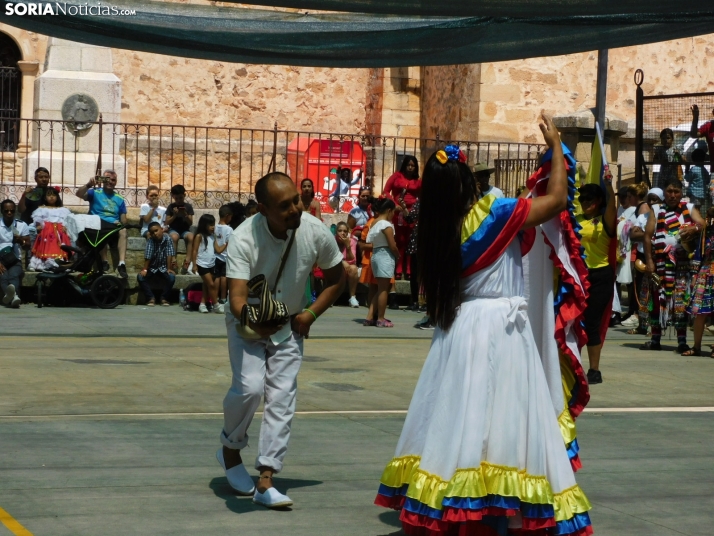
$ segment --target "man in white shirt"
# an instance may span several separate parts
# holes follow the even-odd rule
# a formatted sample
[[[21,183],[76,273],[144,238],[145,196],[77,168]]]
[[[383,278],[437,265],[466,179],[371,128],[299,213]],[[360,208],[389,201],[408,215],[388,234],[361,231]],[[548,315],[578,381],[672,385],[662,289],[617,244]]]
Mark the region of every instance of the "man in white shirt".
[[[22,279],[24,274],[20,260],[21,256],[21,247],[27,249],[30,243],[30,233],[28,225],[24,222],[15,218],[17,209],[15,202],[7,198],[0,205],[2,216],[0,223],[0,286],[3,295],[2,304],[11,308],[19,308],[21,302],[19,294]]]
[[[503,191],[496,187],[489,184],[490,176],[495,170],[495,168],[481,163],[476,163],[472,169],[473,173],[479,185],[481,193],[481,197],[485,197],[487,195],[493,195],[497,198],[503,198],[504,195]]]
[[[253,501],[270,508],[290,506],[292,502],[290,498],[278,492],[272,485],[272,475],[282,470],[296,401],[296,379],[303,356],[303,339],[308,335],[311,324],[340,296],[345,278],[341,254],[333,236],[321,221],[302,210],[300,196],[293,181],[285,173],[269,173],[256,183],[255,190],[259,213],[247,220],[232,233],[226,252],[230,311],[226,313],[229,353],[233,373],[232,384],[224,400],[224,426],[220,439],[224,447],[217,452],[218,461],[224,467],[229,484],[240,494],[253,495]],[[239,334],[241,312],[248,302],[248,281],[259,274],[264,274],[274,298],[286,305],[291,316],[291,322],[277,327],[251,323],[248,327],[256,333],[256,338],[249,338],[243,329]],[[260,472],[257,490],[243,463],[239,451],[248,445],[247,431],[263,395],[265,405],[255,466]],[[325,289],[310,307],[306,308],[305,288],[310,272],[316,263],[324,272]],[[285,254],[285,265],[280,273],[280,264]]]

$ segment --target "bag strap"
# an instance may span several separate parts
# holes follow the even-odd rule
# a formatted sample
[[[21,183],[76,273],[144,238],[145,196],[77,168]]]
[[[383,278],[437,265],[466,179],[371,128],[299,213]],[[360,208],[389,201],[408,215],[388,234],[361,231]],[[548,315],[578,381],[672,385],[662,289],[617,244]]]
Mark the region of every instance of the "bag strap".
[[[279,281],[285,266],[287,259],[289,253],[293,244],[295,237],[296,232],[297,234],[297,229],[295,229],[292,234],[289,240],[285,250],[283,254],[276,279],[273,287],[271,293],[274,295]]]

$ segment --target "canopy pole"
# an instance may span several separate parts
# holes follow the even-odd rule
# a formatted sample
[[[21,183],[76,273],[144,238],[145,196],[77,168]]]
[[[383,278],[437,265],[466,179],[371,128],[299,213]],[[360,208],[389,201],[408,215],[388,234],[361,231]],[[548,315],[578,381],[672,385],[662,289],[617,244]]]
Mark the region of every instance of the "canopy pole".
[[[605,117],[606,107],[607,85],[608,53],[608,49],[598,50],[597,78],[596,87],[596,98],[595,117],[601,128],[604,137],[605,129]]]

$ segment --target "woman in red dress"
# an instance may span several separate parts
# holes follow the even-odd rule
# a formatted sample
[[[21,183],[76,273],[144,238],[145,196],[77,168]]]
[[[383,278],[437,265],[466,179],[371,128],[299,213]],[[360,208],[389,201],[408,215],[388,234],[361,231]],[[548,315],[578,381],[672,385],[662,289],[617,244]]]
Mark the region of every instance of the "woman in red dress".
[[[390,176],[383,190],[383,195],[393,200],[396,206],[396,210],[393,222],[395,229],[395,239],[400,256],[396,266],[396,279],[402,279],[404,273],[410,274],[410,267],[409,256],[405,252],[414,224],[407,222],[405,218],[418,198],[421,190],[421,181],[419,177],[418,161],[414,156],[406,155],[399,171]]]

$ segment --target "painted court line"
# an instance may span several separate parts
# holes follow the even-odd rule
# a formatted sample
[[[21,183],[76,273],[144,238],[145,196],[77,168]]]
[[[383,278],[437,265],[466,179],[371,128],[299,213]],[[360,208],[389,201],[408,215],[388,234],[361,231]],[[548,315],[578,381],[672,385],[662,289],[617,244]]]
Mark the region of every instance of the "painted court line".
[[[10,515],[10,514],[0,507],[0,521],[10,532],[16,536],[33,536],[33,534],[26,529]]]
[[[43,418],[78,418],[117,417],[190,417],[213,416],[223,416],[221,412],[179,412],[175,413],[105,413],[71,414],[23,415],[10,415],[0,416],[0,420]],[[642,407],[638,408],[585,408],[584,413],[701,413],[714,412],[714,407]],[[297,411],[295,415],[385,415],[390,414],[401,415],[406,414],[408,410],[316,410],[312,411]],[[261,415],[264,412],[256,412]]]

